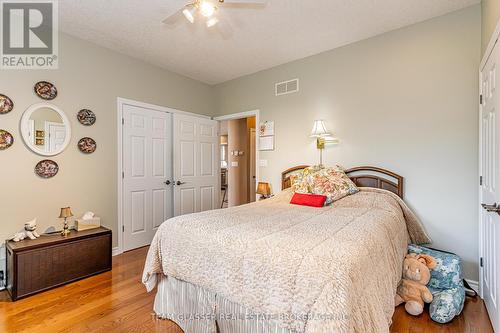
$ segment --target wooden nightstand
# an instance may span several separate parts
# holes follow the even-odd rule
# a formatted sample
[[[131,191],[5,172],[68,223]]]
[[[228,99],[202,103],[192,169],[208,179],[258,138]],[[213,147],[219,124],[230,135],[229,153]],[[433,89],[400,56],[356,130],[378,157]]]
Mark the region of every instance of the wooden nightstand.
[[[72,231],[68,236],[64,237],[59,234],[43,235],[39,238],[34,240],[26,239],[20,242],[6,241],[7,290],[13,301],[43,291],[103,272],[111,270],[112,240],[112,231],[106,228],[102,227],[94,229],[81,231]]]

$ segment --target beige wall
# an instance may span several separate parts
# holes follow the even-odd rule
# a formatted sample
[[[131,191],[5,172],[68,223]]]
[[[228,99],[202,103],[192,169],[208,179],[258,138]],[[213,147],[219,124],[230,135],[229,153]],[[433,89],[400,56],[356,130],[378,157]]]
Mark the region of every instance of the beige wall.
[[[482,54],[484,54],[490,39],[496,27],[497,22],[500,18],[500,0],[482,0],[481,6],[482,8]]]
[[[11,97],[16,105],[10,114],[0,115],[0,127],[14,134],[15,142],[11,148],[0,152],[0,204],[1,218],[0,239],[4,239],[23,228],[23,223],[37,216],[42,231],[52,225],[60,227],[58,216],[60,207],[71,206],[77,216],[88,210],[92,210],[101,217],[104,225],[112,228],[116,236],[117,214],[117,157],[116,98],[122,97],[198,113],[211,115],[214,109],[213,88],[209,86],[69,36],[60,35],[60,70],[14,71],[2,71],[0,78],[0,92]],[[33,171],[36,163],[45,158],[31,152],[24,146],[19,129],[19,121],[24,110],[31,104],[42,102],[33,92],[33,86],[39,79],[53,82],[60,93],[53,103],[65,111],[72,124],[73,133],[70,145],[63,153],[53,158],[61,169],[55,178],[44,180],[36,176]],[[90,136],[97,141],[97,151],[91,155],[82,155],[75,146],[82,136]],[[77,110],[89,107],[97,116],[96,125],[89,127],[80,125],[76,119]],[[114,236],[114,247],[118,241]]]
[[[271,181],[275,192],[280,188],[280,172],[293,165],[318,163],[318,155],[314,140],[309,137],[314,119],[325,119],[327,127],[341,139],[340,145],[325,149],[325,164],[339,163],[347,167],[367,164],[387,168],[406,177],[406,200],[423,221],[434,241],[434,246],[458,253],[463,259],[467,278],[478,279],[477,259],[478,253],[477,183],[478,179],[478,91],[477,76],[480,58],[481,38],[480,5],[454,13],[321,54],[280,66],[216,86],[217,114],[221,115],[256,109],[261,109],[261,121],[275,120],[276,150],[272,152],[260,152],[260,159],[268,159],[268,167],[260,169],[260,181]],[[274,82],[300,77],[300,93],[274,97]]]

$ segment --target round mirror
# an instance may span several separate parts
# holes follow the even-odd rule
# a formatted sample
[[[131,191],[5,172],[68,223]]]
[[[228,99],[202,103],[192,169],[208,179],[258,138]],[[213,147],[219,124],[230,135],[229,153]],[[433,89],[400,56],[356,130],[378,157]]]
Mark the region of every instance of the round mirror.
[[[25,111],[21,120],[21,131],[25,144],[34,152],[40,155],[47,156],[53,156],[62,152],[69,144],[71,137],[71,126],[68,119],[62,110],[52,104],[46,103],[40,103],[31,106]]]

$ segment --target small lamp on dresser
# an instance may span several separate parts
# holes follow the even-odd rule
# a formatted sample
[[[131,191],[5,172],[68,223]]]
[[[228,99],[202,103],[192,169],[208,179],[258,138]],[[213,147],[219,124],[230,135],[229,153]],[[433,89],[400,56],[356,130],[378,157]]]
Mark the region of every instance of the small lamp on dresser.
[[[63,236],[67,236],[70,232],[68,227],[67,218],[73,216],[73,214],[70,207],[63,207],[65,208],[61,208],[61,210],[59,218],[64,218],[64,224],[62,232],[61,230],[61,235]]]
[[[256,193],[261,195],[260,200],[266,199],[270,197],[271,193],[271,191],[269,183],[263,182],[259,182],[258,185]]]

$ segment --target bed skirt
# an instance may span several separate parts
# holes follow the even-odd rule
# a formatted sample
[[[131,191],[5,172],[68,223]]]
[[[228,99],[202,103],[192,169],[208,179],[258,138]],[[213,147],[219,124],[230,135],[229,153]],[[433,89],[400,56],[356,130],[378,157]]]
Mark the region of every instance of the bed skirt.
[[[230,301],[214,293],[193,284],[170,277],[162,276],[157,286],[157,292],[154,304],[154,310],[158,318],[171,320],[181,327],[184,333],[295,333],[291,331],[280,327],[272,320],[263,316],[256,315],[241,305]]]

